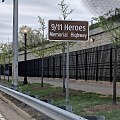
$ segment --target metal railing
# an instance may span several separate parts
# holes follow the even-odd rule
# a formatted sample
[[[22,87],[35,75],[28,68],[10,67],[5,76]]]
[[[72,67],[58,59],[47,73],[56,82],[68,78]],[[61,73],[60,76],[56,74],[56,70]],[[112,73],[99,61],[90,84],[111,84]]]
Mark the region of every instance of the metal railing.
[[[3,86],[1,85],[0,84],[0,89],[3,93],[4,92],[9,95],[15,98],[28,105],[34,108],[47,116],[55,120],[88,120],[80,116],[74,114],[70,112],[66,111],[62,109],[52,105],[39,100],[27,95],[14,90]]]
[[[115,61],[115,57],[114,52],[115,54],[115,50],[114,46],[111,45],[113,44],[107,44],[109,45],[105,45],[91,48],[77,51],[70,52],[70,54],[69,59],[70,57],[69,64],[69,72],[70,72],[69,76],[71,79],[75,79],[94,80],[98,81],[101,80],[105,81],[104,80],[112,82],[114,74],[114,69],[113,71]],[[65,65],[63,65],[63,57],[62,53],[57,55],[46,57],[44,57],[44,70],[43,75],[44,77],[53,78],[62,78],[64,72],[63,71],[63,67],[65,67]],[[27,77],[41,77],[42,75],[41,71],[42,67],[42,59],[40,58],[35,59],[27,60],[26,63],[24,61],[20,61],[19,64],[19,70],[18,72],[21,77],[25,76],[27,73]],[[0,68],[0,74],[3,75],[8,75],[6,74],[9,70],[9,74],[11,77],[12,73],[12,65],[10,64],[2,65],[1,63]],[[118,56],[117,66],[118,72],[120,69],[120,58],[118,54]],[[120,74],[117,75],[117,80],[119,80],[120,78]],[[27,64],[27,71],[26,73],[25,64]],[[119,45],[118,53],[120,52],[120,47]]]

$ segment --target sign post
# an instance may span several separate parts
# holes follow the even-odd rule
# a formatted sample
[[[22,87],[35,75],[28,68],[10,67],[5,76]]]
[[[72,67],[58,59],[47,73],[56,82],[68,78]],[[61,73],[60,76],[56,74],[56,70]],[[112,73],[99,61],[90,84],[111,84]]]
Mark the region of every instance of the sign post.
[[[66,98],[65,100],[67,104],[69,101],[69,44],[70,40],[72,42],[87,41],[89,38],[89,31],[88,22],[86,21],[73,21],[57,20],[49,20],[48,27],[48,36],[49,40],[56,41],[66,41],[67,43],[67,51],[66,66]]]
[[[66,60],[67,58],[66,63],[66,99],[65,100],[67,104],[69,101],[69,41],[67,41],[67,56]]]

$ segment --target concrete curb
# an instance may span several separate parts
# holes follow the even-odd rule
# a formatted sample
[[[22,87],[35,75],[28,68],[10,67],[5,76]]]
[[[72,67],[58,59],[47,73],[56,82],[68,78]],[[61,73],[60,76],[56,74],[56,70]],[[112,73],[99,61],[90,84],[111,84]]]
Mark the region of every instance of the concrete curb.
[[[37,120],[33,118],[27,113],[18,107],[13,103],[9,100],[4,97],[4,96],[0,94],[0,99],[1,99],[5,102],[12,108],[21,116],[22,116],[23,119],[28,120]]]

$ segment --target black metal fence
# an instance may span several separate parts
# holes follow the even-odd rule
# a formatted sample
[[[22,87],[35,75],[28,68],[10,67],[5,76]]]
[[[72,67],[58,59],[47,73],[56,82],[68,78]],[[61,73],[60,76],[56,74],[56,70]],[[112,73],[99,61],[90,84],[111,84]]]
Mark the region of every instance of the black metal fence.
[[[95,81],[101,80],[113,82],[112,81],[114,73],[113,67],[114,63],[114,47],[110,44],[108,45],[107,45],[91,48],[77,51],[71,52],[70,53],[70,61],[69,65],[70,71],[70,78],[76,79],[93,80],[97,80]],[[62,78],[63,70],[63,59],[62,54],[52,56],[44,58],[44,68],[43,66],[44,72],[44,77],[61,78]],[[23,76],[26,74],[30,77],[40,77],[42,72],[41,73],[42,67],[42,62],[41,58],[37,59],[29,60],[25,63],[24,61],[18,63],[18,72],[19,76]],[[117,59],[118,63],[117,68],[118,69],[117,76],[118,81],[119,81],[120,75],[120,59],[119,52],[120,54],[120,49],[118,49],[118,55]],[[2,65],[1,69],[1,73],[4,74],[4,70]],[[10,67],[9,66],[10,74],[12,69],[11,67]],[[8,68],[8,67],[5,67],[6,71]],[[25,68],[25,67],[27,67],[27,72]],[[66,70],[66,67],[65,68]]]

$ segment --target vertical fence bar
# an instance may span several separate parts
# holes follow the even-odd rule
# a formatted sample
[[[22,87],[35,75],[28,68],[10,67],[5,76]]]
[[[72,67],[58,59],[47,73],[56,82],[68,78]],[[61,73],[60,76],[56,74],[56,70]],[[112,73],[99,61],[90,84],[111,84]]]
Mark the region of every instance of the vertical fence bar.
[[[40,77],[42,77],[42,59],[40,58]],[[43,81],[41,80],[41,81]],[[42,78],[41,78],[42,79]]]
[[[60,68],[59,72],[59,76],[61,79],[61,54],[59,58],[60,60],[60,65],[59,70]]]
[[[112,47],[110,50],[110,82],[112,82]]]
[[[85,52],[85,80],[87,80],[87,52]]]
[[[1,78],[1,72],[2,74],[1,69],[1,63],[0,66],[0,80]]]
[[[34,78],[35,76],[35,59],[33,60],[34,66]]]
[[[55,78],[55,59],[53,55],[53,78]]]
[[[98,46],[96,49],[96,81],[98,81]]]
[[[115,45],[114,54],[114,70],[113,83],[113,104],[116,104],[116,89],[117,75],[117,67],[118,63],[117,65],[118,60],[117,62],[118,52],[118,47],[119,46]]]
[[[30,63],[30,68],[29,66],[30,70],[30,78],[31,76],[31,70],[32,72],[31,68],[32,70],[31,59],[29,65]]]
[[[78,54],[76,54],[76,81],[78,78]]]
[[[49,79],[49,58],[48,56],[47,61],[48,65],[47,66],[48,70],[47,68],[47,76]]]
[[[37,77],[39,77],[39,59],[37,59],[38,63],[38,67],[37,70],[38,68]]]

